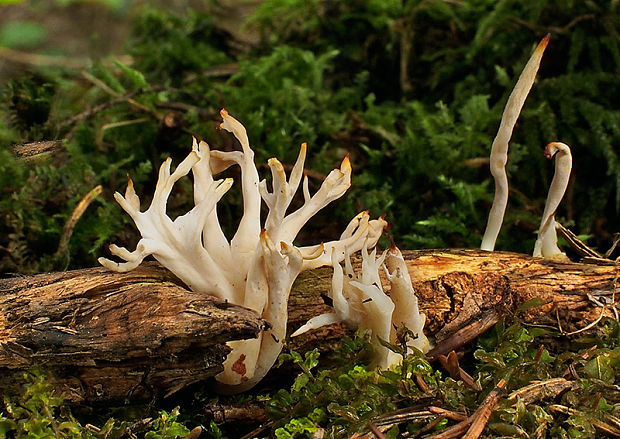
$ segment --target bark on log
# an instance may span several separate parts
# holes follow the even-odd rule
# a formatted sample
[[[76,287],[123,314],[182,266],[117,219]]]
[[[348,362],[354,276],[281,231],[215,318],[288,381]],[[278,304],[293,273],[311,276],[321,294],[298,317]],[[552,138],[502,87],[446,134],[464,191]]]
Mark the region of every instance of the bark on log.
[[[186,290],[178,280],[152,262],[124,275],[99,268],[0,280],[0,390],[13,380],[9,371],[22,370],[41,363],[56,373],[58,384],[73,401],[96,401],[163,396],[218,373],[226,351],[224,341],[254,336],[264,323],[252,312]],[[544,305],[526,311],[524,317],[527,322],[552,325],[568,332],[582,328],[602,315],[613,316],[620,268],[618,264],[601,265],[553,262],[513,253],[470,250],[430,250],[403,252],[422,308],[427,316],[427,333],[436,335],[437,345],[432,355],[444,353],[470,340],[528,300],[539,299]],[[295,283],[289,304],[289,328],[292,332],[313,316],[330,310],[323,300],[331,283],[331,270],[325,268],[302,274]],[[292,348],[303,351],[318,346],[328,350],[346,331],[341,325],[332,325],[293,339]]]
[[[168,272],[155,264],[147,264],[128,273],[115,273],[102,268],[97,268],[0,280],[0,390],[11,389],[17,375],[9,371],[29,369],[38,366],[53,370],[58,386],[68,399],[76,403],[131,399],[142,400],[163,396],[219,373],[228,350],[224,343],[229,340],[255,337],[263,326],[263,322],[254,312],[209,297],[190,293]]]
[[[492,326],[504,316],[515,312],[521,304],[535,299],[544,304],[524,311],[522,318],[529,323],[550,325],[568,333],[579,330],[603,316],[617,318],[614,308],[619,306],[618,291],[620,264],[602,260],[597,264],[552,261],[516,253],[450,249],[436,250],[404,251],[403,255],[407,263],[420,308],[427,316],[425,332],[436,337],[436,347],[429,354],[433,356],[446,353],[469,341]],[[330,309],[317,296],[317,291],[323,294],[328,290],[332,270],[320,269],[309,273],[302,273],[293,288],[289,310],[289,328],[291,332],[306,322],[308,318]],[[301,350],[317,346],[330,340],[334,327],[327,327],[294,339],[294,348]],[[385,275],[381,273],[383,284],[388,285]],[[606,306],[601,308],[596,301]]]

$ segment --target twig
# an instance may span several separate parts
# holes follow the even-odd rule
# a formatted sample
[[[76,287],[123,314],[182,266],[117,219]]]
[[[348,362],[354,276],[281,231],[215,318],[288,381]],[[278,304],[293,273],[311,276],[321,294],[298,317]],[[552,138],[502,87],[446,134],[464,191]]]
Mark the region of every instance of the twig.
[[[15,154],[25,161],[41,158],[51,154],[58,150],[62,147],[62,140],[53,140],[49,141],[32,142],[20,145],[14,145],[12,148]]]
[[[369,439],[373,433],[376,437],[377,436],[375,431],[371,427],[375,427],[380,432],[389,430],[392,426],[397,425],[414,420],[418,420],[426,418],[431,418],[436,417],[435,414],[428,410],[419,410],[420,406],[414,406],[396,410],[373,418],[369,421],[368,428],[370,431],[363,434],[357,434],[351,437],[351,439],[355,438],[360,439]],[[449,417],[441,413],[440,416]]]
[[[369,428],[375,436],[378,439],[387,439],[387,438],[384,433],[380,431],[373,423],[369,423]]]
[[[564,331],[562,327],[559,315],[559,311],[557,307],[556,310],[556,318],[558,326],[558,330],[560,334],[564,334]]]
[[[205,412],[212,417],[213,421],[217,424],[221,424],[232,421],[248,420],[249,421],[263,422],[267,420],[267,417],[264,406],[260,404],[247,403],[239,405],[214,403],[215,404],[210,404],[205,407]]]
[[[581,240],[571,231],[565,227],[556,220],[556,229],[558,232],[579,255],[583,257],[592,257],[602,259],[603,256],[588,246]]]
[[[239,439],[251,439],[257,436],[264,431],[272,426],[274,422],[270,421],[260,426],[243,436]]]
[[[102,191],[103,189],[101,185],[98,185],[87,193],[78,203],[64,226],[58,248],[54,256],[55,258],[59,258],[67,253],[69,242],[76,224],[87,208]]]
[[[575,369],[573,364],[569,364],[569,365],[562,375],[562,376],[566,376],[570,374],[570,375],[576,379],[580,378]],[[593,345],[580,354],[580,356],[583,360],[587,360],[589,357],[591,352],[597,349],[598,349],[598,345]]]
[[[493,409],[500,397],[506,384],[506,380],[501,379],[494,389],[490,392],[481,405],[471,417],[472,421],[467,433],[461,439],[477,439],[484,429],[492,413]]]
[[[82,112],[63,121],[58,124],[58,129],[62,131],[64,129],[74,124],[79,124],[93,115],[99,113],[104,110],[118,104],[127,102],[130,99],[140,94],[144,94],[158,92],[166,87],[158,86],[150,89],[140,90],[124,95],[122,95],[103,103],[89,108]]]
[[[442,421],[448,417],[444,414],[438,415],[435,419],[419,430],[412,436],[411,437],[415,439],[425,434],[433,429]]]
[[[481,334],[485,332],[499,321],[502,315],[502,311],[498,309],[493,309],[486,313],[482,317],[463,327],[429,351],[426,355],[431,359],[435,359],[440,355],[448,354],[450,351],[455,350],[469,342],[475,339]]]
[[[528,385],[514,391],[507,397],[507,400],[516,402],[517,399],[521,401],[526,405],[530,404],[546,396],[556,396],[568,389],[572,389],[576,386],[575,382],[567,380],[563,378],[553,378],[542,381],[536,381]]]
[[[615,274],[613,283],[612,294],[612,305],[614,312],[614,314],[617,321],[618,319],[618,313],[616,307],[616,293],[618,284],[618,280],[620,273],[620,269],[619,271],[618,266],[616,266]]]
[[[471,420],[467,419],[437,434],[428,437],[428,439],[455,439],[461,436],[468,428]]]
[[[468,418],[467,414],[458,412],[451,411],[440,407],[430,406],[429,409],[430,412],[435,414],[444,415],[448,419],[454,421],[460,422],[465,420]]]
[[[396,410],[376,417],[371,420],[376,426],[390,426],[410,421],[433,416],[432,412],[428,410],[419,410],[419,407],[407,407],[407,408]]]
[[[620,233],[615,233],[614,236],[612,245],[609,250],[605,253],[605,258],[610,258],[613,252],[617,246],[620,242]]]
[[[589,20],[596,20],[597,18],[596,14],[592,13],[590,14],[586,14],[578,16],[571,20],[569,23],[562,27],[551,26],[549,29],[554,33],[564,33],[568,31],[577,24],[582,21]]]
[[[123,96],[123,95],[110,88],[107,84],[97,78],[86,71],[82,71],[80,75],[93,84],[107,93],[113,96],[118,98]],[[159,121],[164,117],[161,114],[140,103],[136,101],[131,97],[126,99],[127,103],[128,103],[136,109],[148,114],[149,114]]]
[[[106,130],[116,128],[133,125],[135,124],[144,123],[150,121],[151,119],[145,117],[141,118],[122,121],[106,124],[104,125],[98,130],[95,142],[97,146],[100,150],[104,150],[103,144],[103,140]]]
[[[461,436],[465,432],[462,438],[471,439],[475,439],[479,437],[485,426],[506,384],[505,380],[501,379],[496,386],[487,396],[477,410],[469,417],[463,420],[457,424],[435,435],[430,436],[429,439],[454,439]]]
[[[62,67],[76,69],[81,69],[88,68],[91,64],[91,60],[84,58],[66,57],[37,54],[23,52],[0,46],[0,58],[3,58],[12,62],[37,66],[54,67]]]
[[[155,103],[155,106],[159,108],[175,110],[184,112],[195,111],[200,117],[207,118],[215,120],[219,117],[219,112],[211,108],[206,109],[198,106],[189,104],[184,102],[173,102],[159,101]]]
[[[100,112],[108,108],[118,104],[128,102],[135,106],[136,102],[132,99],[139,95],[159,92],[164,90],[192,95],[184,90],[164,85],[157,85],[147,88],[138,90],[122,95],[109,88],[106,84],[86,72],[82,72],[82,76],[90,82],[101,88],[109,94],[115,97],[114,99],[92,107],[78,114],[59,123],[58,128],[62,130],[74,124],[79,123]],[[194,74],[187,77],[181,83],[188,84],[201,77],[207,77],[228,76],[239,71],[237,64],[227,64],[210,69],[199,75]],[[211,112],[211,110],[202,110],[207,112],[207,117]],[[150,111],[147,107],[142,107],[142,111],[146,108]],[[83,68],[86,66],[82,66],[78,68]],[[158,105],[166,105],[162,103]],[[188,105],[187,107],[194,107]]]
[[[601,308],[601,312],[599,316],[594,321],[582,328],[578,330],[567,333],[565,333],[562,335],[571,336],[586,331],[594,327],[595,326],[600,322],[604,315],[606,308],[605,306]]]

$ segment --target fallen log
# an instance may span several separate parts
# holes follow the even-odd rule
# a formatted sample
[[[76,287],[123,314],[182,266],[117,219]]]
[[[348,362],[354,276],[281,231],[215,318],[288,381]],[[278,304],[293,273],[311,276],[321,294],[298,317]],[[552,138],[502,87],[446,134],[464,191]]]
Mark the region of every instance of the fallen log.
[[[0,280],[0,389],[6,388],[13,380],[11,373],[41,365],[53,371],[59,388],[74,402],[87,402],[161,397],[218,374],[227,351],[224,342],[256,335],[264,323],[253,312],[187,290],[178,279],[155,263],[148,263],[131,272],[122,274],[97,268]],[[538,306],[524,311],[523,318],[530,323],[552,325],[567,334],[581,329],[603,316],[615,316],[616,296],[620,266],[612,262],[602,265],[550,261],[514,253],[471,250],[425,250],[403,252],[423,311],[427,316],[427,332],[436,337],[436,348],[428,354],[435,356],[446,353],[468,342],[526,302],[537,298]],[[331,269],[324,268],[302,274],[295,283],[289,303],[289,331],[295,330],[313,316],[330,310],[325,300],[331,281]],[[317,347],[328,350],[347,330],[341,325],[331,325],[293,339],[291,348],[302,351]]]
[[[103,268],[96,268],[0,280],[0,390],[11,389],[17,375],[11,371],[27,370],[39,366],[52,371],[57,385],[69,400],[76,403],[105,401],[144,400],[165,396],[198,381],[214,376],[222,370],[221,364],[229,351],[225,344],[229,340],[255,337],[263,327],[263,322],[254,312],[221,301],[212,297],[193,294],[186,289],[167,271],[152,262],[127,273],[115,273]]]

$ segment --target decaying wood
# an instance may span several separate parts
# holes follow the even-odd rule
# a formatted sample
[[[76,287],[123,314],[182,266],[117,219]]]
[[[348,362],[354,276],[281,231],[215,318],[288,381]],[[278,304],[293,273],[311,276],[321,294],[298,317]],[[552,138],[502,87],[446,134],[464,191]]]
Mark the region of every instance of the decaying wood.
[[[492,326],[503,316],[514,313],[520,305],[535,299],[543,305],[528,309],[521,314],[527,323],[551,325],[568,333],[581,329],[601,315],[617,318],[616,308],[620,299],[620,265],[610,262],[605,265],[559,262],[508,252],[489,252],[478,250],[422,250],[403,252],[419,302],[420,309],[428,316],[425,331],[436,337],[436,348],[430,352],[430,356],[445,355],[468,342]],[[317,292],[324,293],[328,290],[332,270],[320,269],[309,273],[303,273],[294,285],[288,326],[293,330],[305,323],[308,317],[330,310],[317,296]],[[296,343],[316,343],[314,337],[321,341],[326,339],[332,327],[300,336]],[[383,285],[389,285],[382,272]]]
[[[218,425],[229,422],[249,422],[253,423],[260,422],[266,422],[268,419],[264,404],[249,402],[245,402],[234,404],[228,404],[217,402],[213,402],[207,404],[204,408],[204,412]]]
[[[13,147],[13,150],[16,155],[26,161],[29,161],[37,159],[41,159],[53,155],[62,149],[62,141],[57,140],[34,142],[21,145],[17,145]]]
[[[53,371],[66,394],[76,402],[163,396],[219,373],[226,352],[225,341],[255,336],[264,323],[251,311],[188,291],[178,280],[153,262],[122,275],[99,268],[0,280],[0,389],[12,381],[11,371],[19,371],[40,364]],[[538,299],[543,305],[524,311],[524,319],[531,323],[552,325],[568,332],[581,329],[602,314],[615,317],[620,266],[553,262],[513,253],[472,250],[429,250],[404,252],[421,308],[427,315],[427,332],[437,338],[432,356],[446,354],[470,340],[527,301]],[[311,317],[330,310],[324,300],[331,282],[331,269],[324,268],[302,274],[294,285],[289,304],[289,330],[294,331]],[[290,343],[294,349],[303,351],[318,346],[328,350],[347,330],[341,325],[331,325],[293,339]]]
[[[528,385],[514,391],[507,397],[507,400],[516,402],[519,401],[526,405],[530,404],[545,397],[553,396],[554,397],[563,392],[577,387],[578,385],[575,381],[571,381],[561,377],[559,378],[553,378],[541,381],[535,381]]]
[[[177,284],[171,275],[152,263],[128,273],[113,273],[103,268],[99,268],[0,280],[0,389],[8,389],[16,378],[10,371],[29,369],[38,365],[53,369],[60,388],[70,400],[95,402],[105,400],[146,399],[165,395],[219,373],[222,369],[221,364],[228,352],[225,342],[231,339],[255,337],[264,324],[254,312],[209,297],[193,294]]]

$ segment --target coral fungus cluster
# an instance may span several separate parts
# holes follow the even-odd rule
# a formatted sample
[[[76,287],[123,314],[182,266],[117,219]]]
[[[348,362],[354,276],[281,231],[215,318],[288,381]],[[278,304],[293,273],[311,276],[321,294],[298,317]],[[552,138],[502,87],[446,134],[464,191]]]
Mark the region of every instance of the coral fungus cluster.
[[[146,256],[151,255],[180,278],[195,292],[209,294],[256,311],[266,322],[266,328],[257,339],[228,342],[232,349],[217,379],[232,391],[242,391],[255,385],[272,366],[281,350],[286,333],[288,297],[293,283],[300,272],[327,264],[338,264],[347,255],[376,244],[387,223],[382,218],[371,220],[367,212],[362,212],[352,219],[338,240],[307,247],[298,247],[292,244],[301,228],[323,207],[342,196],[350,186],[351,168],[348,158],[344,159],[339,169],[331,171],[315,194],[310,196],[307,177],[302,177],[307,145],[302,145],[298,158],[287,180],[283,165],[273,157],[268,163],[272,177],[271,192],[265,180],[260,181],[245,127],[222,109],[222,128],[232,133],[240,143],[242,150],[227,152],[211,150],[205,142],[194,142],[192,151],[171,174],[171,158],[167,159],[161,167],[152,203],[146,211],[140,211],[140,202],[130,179],[124,196],[116,192],[115,198],[124,210],[132,217],[142,236],[134,252],[112,245],[111,252],[127,262],[119,263],[100,257],[100,263],[111,270],[124,271],[136,268]],[[229,242],[218,221],[216,204],[233,184],[232,179],[214,180],[215,176],[234,164],[240,167],[244,212],[235,234]],[[166,214],[166,204],[174,184],[191,171],[193,175],[194,207],[187,213],[173,220]],[[286,213],[302,180],[303,206],[290,213]],[[263,226],[261,222],[261,202],[267,205],[268,213]]]

